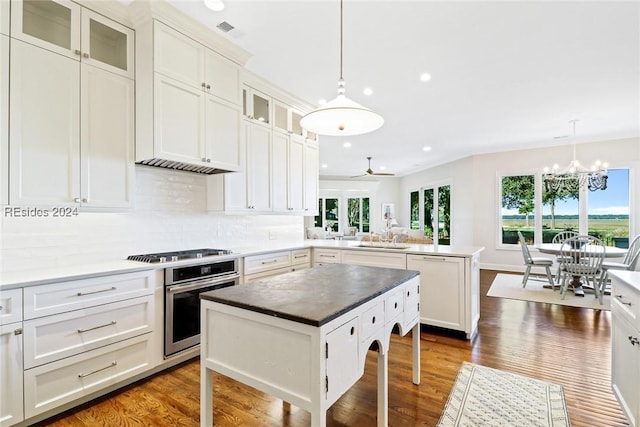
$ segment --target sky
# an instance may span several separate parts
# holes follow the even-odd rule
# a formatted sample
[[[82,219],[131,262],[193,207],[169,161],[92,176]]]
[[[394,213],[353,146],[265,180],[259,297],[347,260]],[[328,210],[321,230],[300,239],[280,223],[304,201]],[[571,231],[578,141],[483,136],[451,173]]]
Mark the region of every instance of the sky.
[[[629,215],[629,173],[628,169],[609,169],[608,174],[607,190],[588,191],[588,214],[593,215],[622,214]],[[556,202],[555,211],[556,215],[578,215],[578,200],[560,201]],[[517,210],[509,210],[502,208],[502,215],[508,215],[517,214]],[[550,215],[550,208],[547,206],[543,206],[543,215]]]

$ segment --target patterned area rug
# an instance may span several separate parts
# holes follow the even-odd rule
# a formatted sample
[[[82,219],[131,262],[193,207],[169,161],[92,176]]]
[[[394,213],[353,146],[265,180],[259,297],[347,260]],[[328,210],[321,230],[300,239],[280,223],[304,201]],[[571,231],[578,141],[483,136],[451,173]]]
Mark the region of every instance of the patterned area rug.
[[[566,294],[564,300],[560,299],[560,292],[558,286],[554,292],[545,278],[530,277],[526,287],[522,288],[523,275],[503,274],[497,274],[486,296],[537,302],[548,303],[571,306],[605,310],[610,310],[610,295],[603,296],[603,303],[601,306],[593,293],[587,293],[583,296],[577,296],[569,289]]]
[[[490,426],[530,427],[557,427],[570,425],[562,386],[474,364],[463,362],[437,427],[467,427]]]

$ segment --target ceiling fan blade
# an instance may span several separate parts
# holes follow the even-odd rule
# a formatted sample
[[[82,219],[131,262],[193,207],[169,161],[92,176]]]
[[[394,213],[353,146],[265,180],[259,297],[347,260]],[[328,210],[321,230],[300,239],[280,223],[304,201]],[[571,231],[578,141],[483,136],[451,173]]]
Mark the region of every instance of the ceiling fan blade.
[[[382,176],[395,176],[395,174],[393,173],[374,173],[376,172],[372,173],[371,175]]]
[[[364,174],[353,176],[349,177],[351,178],[356,178],[370,175],[366,173]]]

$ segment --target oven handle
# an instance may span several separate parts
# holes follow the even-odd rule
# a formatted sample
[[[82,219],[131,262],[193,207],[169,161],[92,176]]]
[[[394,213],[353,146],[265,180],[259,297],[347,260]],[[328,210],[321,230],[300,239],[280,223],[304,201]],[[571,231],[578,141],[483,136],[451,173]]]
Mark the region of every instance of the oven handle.
[[[238,274],[234,274],[214,279],[207,279],[201,280],[194,282],[184,283],[186,284],[168,286],[167,291],[172,294],[179,292],[185,292],[196,289],[201,288],[204,286],[210,286],[227,282],[239,279],[240,275]]]

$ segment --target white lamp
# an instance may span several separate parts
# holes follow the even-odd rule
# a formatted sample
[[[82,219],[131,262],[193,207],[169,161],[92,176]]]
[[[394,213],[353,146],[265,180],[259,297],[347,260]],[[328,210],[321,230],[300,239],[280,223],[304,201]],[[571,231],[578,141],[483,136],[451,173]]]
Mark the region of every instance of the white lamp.
[[[301,119],[300,124],[303,128],[320,135],[337,136],[347,136],[367,133],[378,129],[383,125],[384,120],[380,115],[365,107],[349,99],[345,95],[345,82],[342,76],[343,64],[342,65],[343,27],[343,2],[341,0],[340,5],[340,77],[338,83],[338,96],[334,99],[313,111],[307,114]]]

